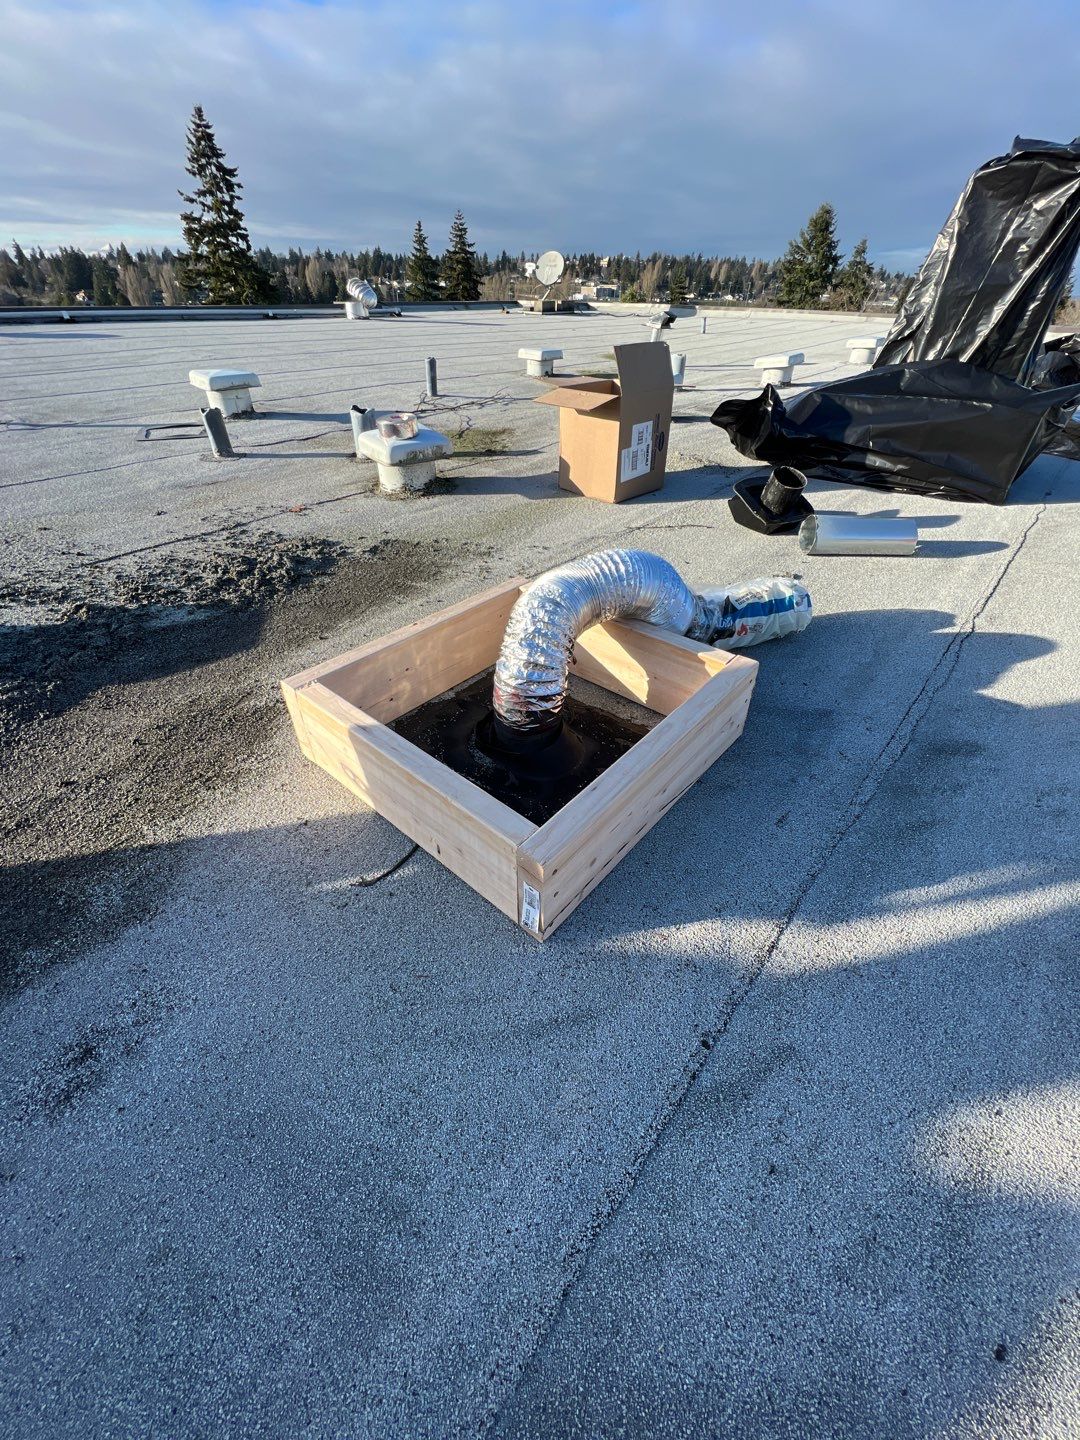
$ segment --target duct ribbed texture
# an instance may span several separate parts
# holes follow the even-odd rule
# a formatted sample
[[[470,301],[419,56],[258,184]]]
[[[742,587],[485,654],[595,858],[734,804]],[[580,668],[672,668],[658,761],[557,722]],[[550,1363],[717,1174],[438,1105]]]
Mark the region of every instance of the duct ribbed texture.
[[[567,693],[570,658],[575,638],[592,625],[613,618],[636,619],[704,639],[712,625],[707,608],[667,561],[656,555],[636,550],[609,550],[584,557],[539,576],[519,598],[510,615],[494,676],[494,708],[498,721],[520,735],[556,727]]]
[[[353,299],[360,302],[370,309],[378,306],[378,297],[377,293],[370,283],[358,277],[350,277],[346,283],[347,294]]]

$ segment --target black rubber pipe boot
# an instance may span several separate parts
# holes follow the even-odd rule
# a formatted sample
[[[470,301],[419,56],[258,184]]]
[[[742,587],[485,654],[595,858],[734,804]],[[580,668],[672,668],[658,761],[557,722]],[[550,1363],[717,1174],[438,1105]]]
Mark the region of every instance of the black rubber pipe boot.
[[[728,505],[733,518],[740,525],[760,533],[773,534],[797,531],[803,520],[814,513],[812,507],[802,494],[806,481],[805,475],[792,466],[778,466],[764,483],[748,479],[737,481]]]

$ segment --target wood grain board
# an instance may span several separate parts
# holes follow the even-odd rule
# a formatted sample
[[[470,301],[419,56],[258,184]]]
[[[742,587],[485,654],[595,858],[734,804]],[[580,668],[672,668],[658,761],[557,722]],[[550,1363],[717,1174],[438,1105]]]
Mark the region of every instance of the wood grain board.
[[[758,664],[744,654],[720,651],[658,628],[632,622],[606,622],[585,632],[574,645],[573,672],[615,694],[638,701],[664,716],[650,731],[545,824],[538,827],[387,727],[390,721],[483,672],[495,663],[509,613],[525,582],[520,577],[281,682],[301,751],[538,940],[547,937],[743,731]]]

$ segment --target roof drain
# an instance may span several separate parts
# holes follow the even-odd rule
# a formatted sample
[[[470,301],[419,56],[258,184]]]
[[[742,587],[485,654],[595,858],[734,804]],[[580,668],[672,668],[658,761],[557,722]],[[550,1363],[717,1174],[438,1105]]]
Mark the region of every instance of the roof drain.
[[[567,694],[571,652],[576,638],[593,624],[617,618],[645,621],[708,643],[718,639],[739,645],[732,622],[740,603],[736,590],[694,594],[666,559],[640,550],[609,550],[592,554],[540,575],[519,598],[511,612],[494,675],[494,732],[499,745],[512,752],[532,751],[554,743],[562,729],[562,713]],[[754,614],[761,617],[765,605],[778,625],[754,638],[801,629],[810,621],[810,602],[806,589],[791,579],[775,583],[775,594],[753,591]]]

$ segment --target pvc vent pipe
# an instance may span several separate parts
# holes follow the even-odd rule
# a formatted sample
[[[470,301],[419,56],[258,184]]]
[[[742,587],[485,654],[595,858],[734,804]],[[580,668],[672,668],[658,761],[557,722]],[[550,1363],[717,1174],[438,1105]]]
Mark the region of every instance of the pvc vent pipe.
[[[205,430],[210,442],[213,455],[219,459],[228,459],[237,458],[232,446],[221,410],[215,407],[200,407],[200,412]]]
[[[915,555],[918,543],[918,531],[915,521],[898,518],[865,517],[846,513],[816,513],[804,519],[798,534],[800,548],[809,555]]]

